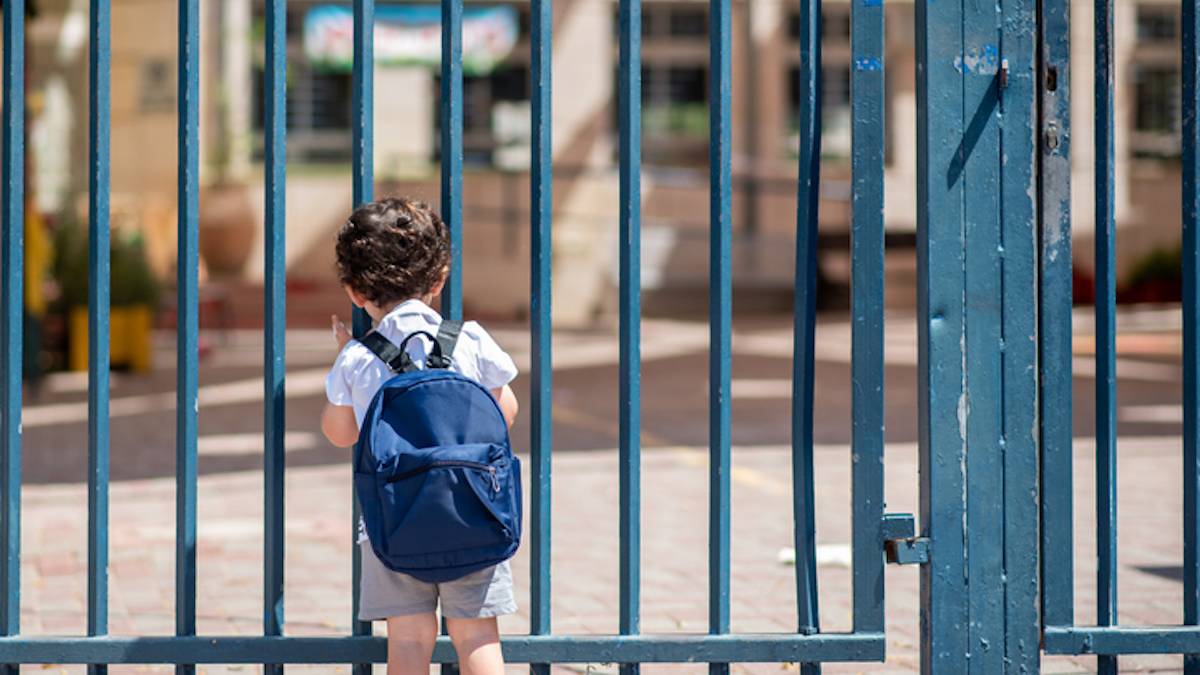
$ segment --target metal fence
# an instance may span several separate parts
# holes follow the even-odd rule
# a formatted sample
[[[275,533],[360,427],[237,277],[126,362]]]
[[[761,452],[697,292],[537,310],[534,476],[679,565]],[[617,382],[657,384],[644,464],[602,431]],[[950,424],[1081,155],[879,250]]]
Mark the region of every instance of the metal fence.
[[[1198,288],[1200,277],[1200,119],[1200,4],[1194,0],[1181,1],[1182,129],[1183,401],[1182,475],[1183,485],[1183,626],[1119,626],[1117,610],[1117,482],[1116,315],[1115,311],[1116,237],[1114,199],[1114,28],[1112,0],[1095,0],[1094,142],[1096,313],[1095,445],[1096,584],[1097,612],[1094,625],[1076,625],[1074,575],[1071,351],[1070,238],[1054,234],[1070,231],[1069,104],[1069,5],[1047,5],[1043,12],[1042,44],[1046,82],[1042,92],[1043,140],[1047,158],[1042,171],[1041,349],[1042,603],[1043,640],[1047,654],[1096,654],[1099,673],[1116,673],[1120,654],[1184,654],[1184,673],[1200,674],[1200,397],[1200,322]]]
[[[709,633],[692,635],[639,634],[640,560],[639,466],[640,0],[620,0],[620,634],[575,636],[552,633],[550,552],[551,428],[551,0],[532,0],[532,268],[531,538],[531,634],[504,638],[505,658],[546,674],[553,662],[616,662],[629,674],[643,662],[708,662],[712,673],[725,673],[732,662],[803,662],[810,673],[821,660],[883,660],[883,535],[913,528],[911,516],[883,521],[882,350],[882,258],[883,8],[877,1],[855,5],[854,31],[857,59],[874,66],[856,70],[856,191],[863,203],[854,220],[855,336],[854,463],[854,633],[821,634],[817,618],[814,531],[812,427],[816,217],[820,129],[820,3],[803,2],[803,107],[796,320],[795,493],[798,631],[783,635],[730,634],[731,126],[731,0],[711,0],[711,271]],[[23,1],[4,3],[3,291],[0,378],[3,382],[2,532],[4,554],[0,559],[0,665],[13,674],[21,663],[86,663],[97,673],[111,663],[166,663],[190,673],[200,663],[259,663],[278,673],[284,663],[345,663],[361,672],[385,659],[385,643],[354,615],[352,635],[341,637],[286,637],[284,621],[284,268],[286,1],[267,0],[265,19],[265,172],[264,531],[263,624],[260,638],[196,635],[198,205],[200,0],[180,0],[178,31],[178,291],[176,572],[175,637],[111,637],[107,635],[108,483],[109,142],[110,0],[90,1],[89,404],[88,636],[22,637],[20,627],[21,354],[23,181]],[[443,155],[441,209],[451,233],[453,261],[441,312],[451,319],[461,317],[462,177],[462,0],[443,0],[441,103]],[[354,0],[353,192],[356,205],[373,200],[373,0]],[[443,638],[434,652],[435,662],[454,663],[453,649]],[[357,311],[353,328],[358,336],[370,329],[368,316]]]
[[[710,673],[729,672],[730,663],[797,662],[807,674],[821,662],[882,660],[885,656],[884,549],[890,561],[921,565],[922,668],[933,673],[1036,671],[1043,645],[1049,653],[1100,654],[1100,668],[1112,673],[1116,654],[1187,653],[1187,672],[1200,673],[1200,0],[1184,0],[1185,627],[1116,626],[1112,0],[1097,0],[1097,463],[1100,604],[1095,628],[1074,626],[1072,551],[1069,0],[916,3],[919,304],[920,536],[913,517],[884,513],[884,7],[881,0],[852,3],[852,632],[827,634],[819,629],[813,472],[814,345],[820,195],[821,0],[800,0],[800,166],[795,267],[792,476],[798,625],[794,634],[731,634],[731,0],[711,0],[709,631],[704,634],[641,635],[640,624],[640,0],[619,0],[620,326],[619,635],[556,635],[551,628],[551,0],[532,0],[530,634],[504,637],[505,658],[548,674],[551,663],[619,662],[623,673],[637,673],[640,662],[708,662]],[[283,623],[286,0],[266,0],[265,139],[264,574],[261,637],[196,635],[199,0],[179,0],[179,235],[175,636],[108,637],[109,0],[90,0],[88,591],[86,637],[31,637],[20,634],[24,2],[6,0],[3,15],[3,153],[0,317],[0,671],[16,674],[20,663],[174,663],[181,673],[201,663],[264,663],[274,673],[287,663],[353,664],[357,674],[386,659],[384,640],[351,616],[352,634],[340,637],[287,637]],[[461,318],[462,156],[462,0],[442,0],[442,213],[450,228],[453,261],[441,311]],[[354,0],[353,202],[373,200],[373,0]],[[433,658],[453,671],[452,645],[442,639]],[[357,335],[370,329],[365,313],[354,314]]]

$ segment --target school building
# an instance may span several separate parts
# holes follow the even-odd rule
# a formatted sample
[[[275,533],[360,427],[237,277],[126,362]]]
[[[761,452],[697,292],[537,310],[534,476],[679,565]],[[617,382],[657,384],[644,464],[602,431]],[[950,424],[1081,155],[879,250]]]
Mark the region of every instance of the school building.
[[[554,287],[556,320],[578,324],[616,308],[618,190],[616,153],[617,5],[614,0],[557,0],[553,8]],[[703,308],[708,266],[708,8],[705,2],[645,0],[642,14],[643,158],[643,280],[648,311]],[[464,296],[468,310],[519,316],[528,305],[529,111],[530,90],[528,4],[469,4],[465,19],[464,146]],[[798,81],[798,3],[787,0],[733,0],[734,302],[743,307],[786,307],[790,303],[796,219]],[[254,0],[213,0],[202,3],[202,195],[202,251],[215,284],[222,276],[250,283],[261,277],[263,7]],[[332,237],[351,205],[351,76],[346,48],[349,7],[324,0],[291,0],[288,4],[288,275],[294,283],[332,282]],[[1180,58],[1178,3],[1134,0],[1116,6],[1116,189],[1120,268],[1126,273],[1157,248],[1176,246],[1179,239]],[[175,247],[176,127],[176,34],[161,27],[174,25],[175,3],[152,0],[112,0],[112,177],[114,226],[142,231],[157,269],[169,280]],[[437,6],[378,3],[375,109],[376,195],[407,193],[437,203],[439,193],[439,90]],[[31,185],[39,210],[83,219],[87,184],[87,1],[38,0],[29,27]],[[915,296],[916,130],[913,3],[901,0],[887,4],[886,217],[889,246],[889,306],[912,306]],[[850,2],[823,2],[823,99],[822,272],[834,283],[848,279],[850,120]],[[1073,43],[1074,220],[1077,264],[1084,276],[1091,269],[1092,191],[1091,3],[1076,0]]]

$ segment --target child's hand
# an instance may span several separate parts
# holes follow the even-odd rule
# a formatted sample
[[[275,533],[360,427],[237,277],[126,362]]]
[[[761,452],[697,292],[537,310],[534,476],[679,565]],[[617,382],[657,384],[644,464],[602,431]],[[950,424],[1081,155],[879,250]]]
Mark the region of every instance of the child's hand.
[[[346,324],[340,320],[336,314],[331,316],[333,334],[337,343],[339,353],[352,338],[352,336]]]

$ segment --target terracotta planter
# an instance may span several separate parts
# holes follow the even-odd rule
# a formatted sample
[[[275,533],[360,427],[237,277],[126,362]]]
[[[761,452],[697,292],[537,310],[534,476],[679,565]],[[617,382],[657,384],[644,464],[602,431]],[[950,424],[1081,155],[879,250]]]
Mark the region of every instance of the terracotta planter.
[[[153,310],[147,305],[115,306],[110,309],[110,364],[115,367],[123,367],[138,372],[148,372],[152,365],[152,347],[151,343],[153,319]],[[70,309],[69,328],[69,368],[74,371],[85,371],[88,367],[88,310],[86,306],[77,306]]]
[[[239,277],[252,254],[256,227],[254,206],[244,184],[212,185],[202,190],[200,197],[199,230],[199,252],[211,277]]]

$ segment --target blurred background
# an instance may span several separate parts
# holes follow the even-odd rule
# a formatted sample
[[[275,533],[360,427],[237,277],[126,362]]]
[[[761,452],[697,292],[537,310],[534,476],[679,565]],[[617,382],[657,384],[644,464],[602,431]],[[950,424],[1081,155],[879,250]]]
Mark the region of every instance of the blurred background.
[[[518,320],[528,312],[530,100],[528,4],[471,5],[465,17],[464,148],[464,293],[468,314]],[[616,145],[616,4],[607,0],[565,0],[555,4],[553,120],[554,198],[554,319],[560,327],[585,327],[615,313],[617,216]],[[129,325],[171,327],[176,229],[176,54],[174,4],[145,0],[113,0],[112,176],[114,305],[148,308]],[[700,2],[648,2],[643,15],[643,223],[645,309],[649,315],[703,312],[707,279],[707,5]],[[76,331],[86,286],[87,76],[87,3],[83,0],[35,0],[29,26],[29,210],[32,222],[29,280],[34,312],[42,316],[41,360],[48,369],[80,368]],[[253,0],[215,0],[203,4],[201,112],[203,194],[201,200],[202,326],[220,328],[259,326],[262,273],[262,5]],[[798,2],[755,0],[734,2],[734,298],[738,311],[787,312],[793,280],[798,97]],[[1120,299],[1129,303],[1178,299],[1180,134],[1178,4],[1138,0],[1116,5],[1116,184]],[[288,4],[288,149],[287,246],[290,325],[325,325],[329,312],[345,305],[333,281],[332,238],[350,208],[351,133],[350,12],[348,5],[296,0]],[[439,193],[439,23],[437,6],[404,4],[379,5],[375,107],[377,194],[411,194],[436,205]],[[898,1],[887,9],[886,183],[887,305],[895,309],[915,306],[915,109],[912,4]],[[820,256],[825,309],[845,307],[848,276],[850,67],[849,4],[832,0],[823,9],[824,126]],[[1073,97],[1074,229],[1079,300],[1090,300],[1092,209],[1090,2],[1076,5]]]

